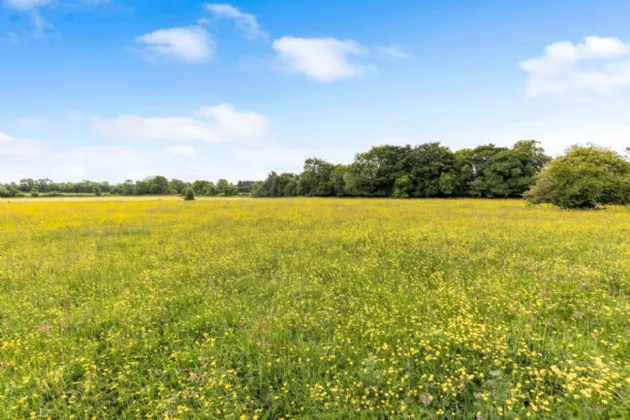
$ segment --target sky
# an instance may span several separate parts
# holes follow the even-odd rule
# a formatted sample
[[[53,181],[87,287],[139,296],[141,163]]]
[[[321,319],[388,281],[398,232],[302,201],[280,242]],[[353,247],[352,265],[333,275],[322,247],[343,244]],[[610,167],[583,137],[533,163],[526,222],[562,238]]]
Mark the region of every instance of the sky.
[[[630,0],[469,0],[344,0],[235,0],[231,3],[177,0],[0,0],[0,183],[29,177],[68,181],[90,180],[117,182],[157,175],[186,180],[226,178],[231,181],[263,179],[270,170],[300,172],[305,158],[315,155],[335,163],[350,163],[355,154],[376,145],[439,142],[455,150],[490,143],[506,147],[522,139],[536,139],[554,157],[573,144],[590,142],[622,152],[630,143]]]

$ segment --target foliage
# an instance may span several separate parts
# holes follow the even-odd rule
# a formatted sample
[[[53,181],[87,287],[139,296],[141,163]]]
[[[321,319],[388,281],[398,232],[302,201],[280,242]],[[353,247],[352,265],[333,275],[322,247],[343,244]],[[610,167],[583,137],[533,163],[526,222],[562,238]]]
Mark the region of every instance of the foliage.
[[[409,198],[413,192],[412,191],[412,182],[409,175],[406,174],[396,179],[393,193],[393,197],[398,198]]]
[[[195,200],[195,195],[194,191],[191,187],[187,187],[184,194],[184,200],[187,201],[191,201]]]
[[[568,150],[566,154],[550,163],[548,167],[537,176],[535,185],[527,192],[526,197],[532,204],[549,203],[562,208],[592,208],[609,205],[630,203],[630,163],[618,154],[612,151],[595,146],[574,146]]]
[[[367,152],[357,154],[353,163],[349,165],[334,165],[322,159],[314,158],[306,159],[302,174],[294,175],[298,181],[297,195],[314,196],[350,196],[406,198],[415,197],[520,197],[533,184],[535,176],[550,159],[535,140],[518,141],[512,148],[497,147],[491,144],[480,146],[474,149],[463,149],[454,153],[448,148],[436,143],[422,144],[414,147],[386,145],[373,147]],[[276,172],[272,172],[253,196],[270,197],[281,197],[286,195],[283,189],[273,187],[278,181]]]
[[[98,187],[104,194],[131,195],[182,195],[189,185],[197,196],[232,196],[248,194],[257,197],[282,197],[295,196],[344,197],[349,196],[410,198],[421,197],[519,197],[533,185],[534,176],[543,168],[549,159],[535,140],[518,141],[512,148],[498,147],[491,144],[454,152],[438,143],[430,143],[411,146],[382,145],[373,147],[366,152],[357,154],[351,164],[334,164],[320,158],[312,157],[305,160],[303,170],[300,174],[271,171],[266,179],[261,181],[238,181],[235,185],[224,179],[219,179],[216,184],[208,180],[197,180],[191,183],[158,175],[137,181],[127,180],[118,184],[100,183],[86,180],[78,183],[58,183],[48,179],[23,179],[18,183],[5,184],[5,189],[28,192],[35,188],[42,192],[58,191],[63,194],[92,193]]]
[[[98,196],[102,196],[103,195],[102,190],[99,186],[95,186],[93,190],[94,195]]]
[[[39,197],[39,191],[35,188],[33,188],[30,193],[30,196],[33,197]]]
[[[516,200],[348,200],[306,199],[250,200],[210,199],[187,205],[178,198],[147,198],[74,200],[0,203],[0,417],[10,419],[246,418],[363,419],[409,418],[426,419],[627,419],[630,397],[629,330],[630,260],[630,208],[612,207],[605,211],[564,212],[547,207],[528,207]]]
[[[334,165],[322,159],[314,158],[307,158],[304,164],[304,170],[299,177],[298,191],[300,195],[311,196],[330,196],[334,193],[330,181],[334,169]]]
[[[0,198],[7,198],[12,196],[11,192],[7,188],[0,184]]]

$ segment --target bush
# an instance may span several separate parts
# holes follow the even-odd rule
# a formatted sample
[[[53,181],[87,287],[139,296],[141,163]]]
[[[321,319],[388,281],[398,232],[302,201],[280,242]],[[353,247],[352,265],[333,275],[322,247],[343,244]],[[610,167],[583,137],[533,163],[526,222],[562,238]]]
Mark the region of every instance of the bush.
[[[49,193],[42,195],[45,197],[58,197],[62,195],[59,192],[53,191]]]
[[[15,196],[17,198],[22,198],[27,196],[23,193],[19,192],[20,193],[16,193]]]
[[[195,197],[193,189],[191,187],[187,187],[184,194],[184,200],[187,201],[191,201],[195,200]]]
[[[621,205],[630,203],[630,163],[617,153],[597,146],[592,145],[587,147],[575,146],[569,149],[565,155],[551,162],[547,168],[537,175],[535,184],[524,196],[531,204],[550,203],[558,207],[570,209],[583,209],[594,208],[607,205]]]
[[[31,197],[39,197],[40,195],[37,189],[32,189],[31,192]]]
[[[5,188],[4,186],[0,185],[0,198],[6,198],[10,197],[10,191]]]
[[[99,186],[95,186],[93,189],[93,191],[94,195],[99,196],[103,196],[101,188]]]

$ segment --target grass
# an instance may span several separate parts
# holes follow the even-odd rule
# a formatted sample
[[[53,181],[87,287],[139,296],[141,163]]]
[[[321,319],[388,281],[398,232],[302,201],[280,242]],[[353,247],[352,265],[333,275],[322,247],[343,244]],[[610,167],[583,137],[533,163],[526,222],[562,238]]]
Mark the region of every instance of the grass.
[[[529,208],[519,201],[450,200],[212,199],[192,201],[106,198],[26,199],[0,203],[0,418],[114,418],[417,418],[630,418],[630,209],[613,207],[604,211],[566,212],[543,207]]]

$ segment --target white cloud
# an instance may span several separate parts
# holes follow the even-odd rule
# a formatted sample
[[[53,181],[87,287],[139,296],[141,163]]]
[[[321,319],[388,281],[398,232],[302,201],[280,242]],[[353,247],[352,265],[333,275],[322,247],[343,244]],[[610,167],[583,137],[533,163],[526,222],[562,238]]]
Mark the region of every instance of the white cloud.
[[[352,62],[350,58],[354,56],[363,56],[367,54],[367,50],[360,44],[352,40],[340,40],[333,38],[300,38],[287,36],[273,41],[273,48],[277,53],[280,60],[292,70],[302,73],[308,77],[321,82],[331,82],[336,80],[355,77],[366,70],[366,66]]]
[[[377,46],[376,49],[377,54],[382,58],[391,61],[398,61],[408,59],[413,57],[413,54],[412,54],[401,47],[394,45],[388,46]]]
[[[191,160],[196,157],[196,151],[193,147],[187,146],[174,146],[167,149],[166,148],[166,152],[171,155],[177,157]]]
[[[127,179],[138,180],[155,175],[163,175],[169,178],[178,178],[188,181],[199,179],[215,180],[225,178],[233,182],[243,179],[260,179],[266,177],[266,168],[252,161],[240,161],[233,159],[230,151],[223,150],[224,146],[208,144],[204,154],[188,146],[175,146],[166,148],[117,146],[113,145],[56,146],[34,139],[25,139],[0,133],[0,183],[18,181],[23,178],[48,178],[58,181],[77,181],[88,179],[100,181],[121,182]]]
[[[40,141],[35,139],[14,137],[0,131],[0,156],[5,157],[23,157],[36,155],[40,153],[45,149],[45,145]]]
[[[209,33],[203,28],[199,26],[191,26],[187,27],[162,29],[138,37],[136,41],[142,48],[143,53],[149,58],[160,56],[191,63],[204,62],[210,61],[214,54],[214,43]]]
[[[163,117],[145,118],[133,115],[124,115],[111,119],[91,118],[91,125],[94,132],[99,135],[107,138],[158,141],[189,141],[224,142],[261,139],[267,134],[269,127],[269,120],[262,115],[251,111],[239,112],[232,106],[228,104],[221,104],[216,106],[203,108],[196,113],[195,117]]]
[[[238,28],[249,38],[267,38],[267,34],[262,30],[256,18],[253,14],[243,13],[233,6],[229,4],[206,3],[206,8],[216,19],[228,19],[233,20]],[[208,23],[208,21],[204,19],[201,23]]]
[[[586,37],[583,43],[576,44],[566,41],[558,42],[545,47],[545,54],[541,57],[530,59],[520,63],[521,69],[528,73],[527,88],[527,96],[534,97],[545,93],[556,94],[572,93],[586,95],[611,93],[615,88],[630,85],[630,43],[625,43],[617,38],[602,38],[594,36]]]

